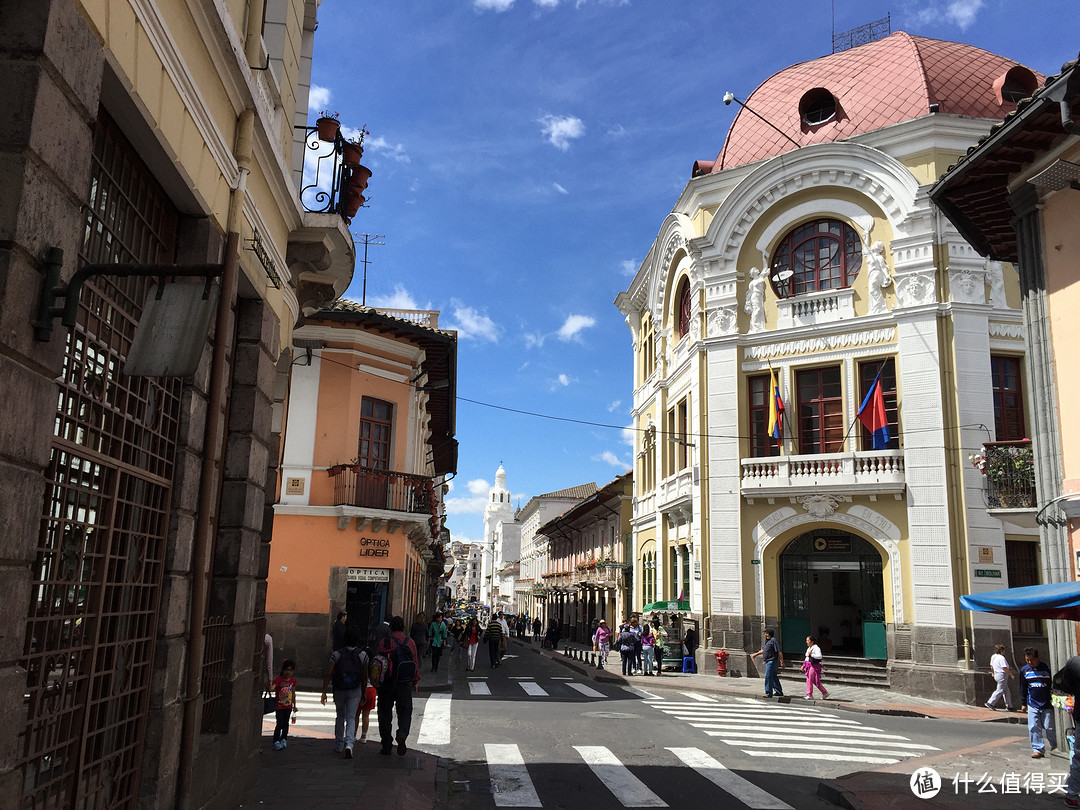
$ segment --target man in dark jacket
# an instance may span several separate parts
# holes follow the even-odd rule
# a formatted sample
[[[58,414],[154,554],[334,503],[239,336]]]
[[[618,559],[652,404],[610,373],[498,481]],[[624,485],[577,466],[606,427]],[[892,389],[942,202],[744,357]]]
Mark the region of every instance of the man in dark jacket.
[[[332,627],[332,650],[335,651],[345,646],[345,634],[347,618],[347,612],[343,610],[337,614],[337,618]]]
[[[406,740],[411,728],[413,695],[418,689],[420,670],[416,646],[411,638],[406,637],[404,621],[401,616],[393,616],[389,624],[389,635],[379,642],[375,652],[385,654],[391,663],[390,672],[378,688],[377,707],[382,755],[390,755],[395,738],[392,735],[393,714],[396,707],[398,721],[397,740],[397,753],[403,756],[406,752]]]
[[[782,688],[779,680],[778,669],[783,667],[783,655],[778,642],[775,640],[773,629],[765,629],[764,634],[764,641],[762,649],[750,655],[752,659],[762,655],[765,667],[765,675],[764,692],[766,697],[783,696]]]
[[[492,618],[484,632],[484,638],[487,642],[489,649],[490,667],[494,668],[500,665],[500,648],[503,637],[503,628],[497,613]]]

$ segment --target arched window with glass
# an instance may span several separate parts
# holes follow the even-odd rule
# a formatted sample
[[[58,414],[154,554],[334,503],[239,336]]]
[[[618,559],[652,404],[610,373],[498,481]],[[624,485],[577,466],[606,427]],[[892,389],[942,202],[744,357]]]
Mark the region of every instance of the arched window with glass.
[[[776,294],[780,297],[850,287],[862,264],[862,247],[858,233],[847,223],[833,219],[816,219],[799,225],[788,232],[780,241],[774,250],[770,274]],[[777,283],[776,278],[784,279],[784,283]]]
[[[689,333],[691,320],[691,297],[689,280],[683,277],[677,289],[676,302],[676,310],[678,329],[678,338],[680,339]]]

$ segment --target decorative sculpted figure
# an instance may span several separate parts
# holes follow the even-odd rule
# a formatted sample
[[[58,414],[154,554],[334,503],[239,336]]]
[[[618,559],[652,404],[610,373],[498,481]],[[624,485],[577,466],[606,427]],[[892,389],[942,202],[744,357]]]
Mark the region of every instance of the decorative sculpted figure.
[[[878,314],[886,311],[887,307],[883,290],[891,286],[893,282],[884,255],[883,242],[875,241],[869,248],[867,252],[869,297],[869,314]]]
[[[987,260],[985,266],[987,277],[990,287],[990,305],[995,308],[1007,308],[1008,306],[1004,285],[1003,270],[1003,266],[1000,261],[992,260]]]
[[[750,333],[763,331],[765,327],[764,310],[765,282],[766,284],[767,269],[750,268],[750,279],[744,303],[744,311],[750,315]]]

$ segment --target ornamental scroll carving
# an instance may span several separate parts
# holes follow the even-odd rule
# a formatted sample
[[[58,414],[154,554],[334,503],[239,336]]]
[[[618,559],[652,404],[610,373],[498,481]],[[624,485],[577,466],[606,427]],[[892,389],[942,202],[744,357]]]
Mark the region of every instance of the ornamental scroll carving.
[[[803,506],[806,511],[817,518],[824,518],[832,515],[840,503],[852,501],[850,496],[840,496],[828,494],[814,494],[794,498],[796,502]]]

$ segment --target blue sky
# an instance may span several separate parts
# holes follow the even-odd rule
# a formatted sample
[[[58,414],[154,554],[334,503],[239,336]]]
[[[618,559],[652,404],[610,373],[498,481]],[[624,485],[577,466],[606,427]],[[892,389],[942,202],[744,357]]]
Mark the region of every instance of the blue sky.
[[[1075,0],[771,0],[753,3],[626,0],[322,0],[316,36],[311,121],[322,108],[338,112],[345,132],[367,126],[364,162],[372,171],[367,204],[353,221],[352,232],[385,235],[383,246],[369,248],[368,305],[440,310],[440,327],[459,330],[457,435],[460,442],[459,469],[446,505],[454,539],[481,540],[483,506],[501,461],[515,500],[522,505],[534,495],[593,481],[600,486],[633,467],[629,437],[632,357],[629,330],[612,301],[629,282],[686,183],[695,159],[715,159],[737,109],[722,104],[726,90],[744,100],[766,77],[791,64],[823,56],[831,50],[831,35],[891,14],[892,28],[916,35],[971,43],[1052,75],[1080,50],[1080,13]],[[361,299],[362,267],[359,263],[348,298]],[[595,424],[547,419],[514,411],[524,411]]]

